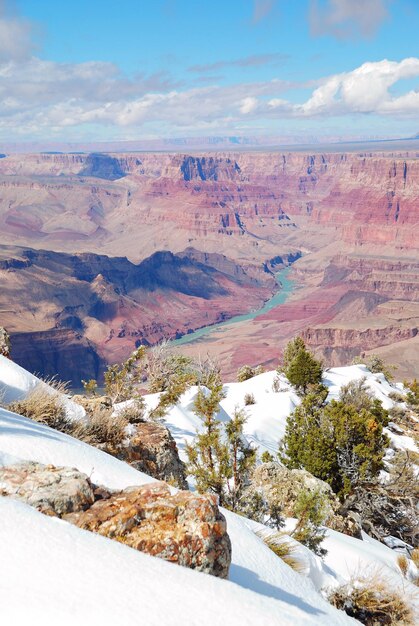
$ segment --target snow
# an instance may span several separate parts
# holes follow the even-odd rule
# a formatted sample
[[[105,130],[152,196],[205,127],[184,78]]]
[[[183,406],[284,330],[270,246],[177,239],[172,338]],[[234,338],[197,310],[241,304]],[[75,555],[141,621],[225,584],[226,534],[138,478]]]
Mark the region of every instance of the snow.
[[[63,521],[42,515],[30,507],[7,498],[0,498],[0,572],[0,604],[4,623],[60,624],[87,623],[145,623],[151,626],[189,624],[203,626],[224,623],[232,626],[290,624],[297,626],[316,624],[335,625],[357,623],[330,606],[317,591],[323,588],[332,587],[372,568],[379,569],[397,585],[402,584],[395,553],[389,548],[366,536],[363,542],[328,529],[323,545],[328,550],[324,562],[298,543],[298,554],[305,566],[306,577],[294,572],[269,550],[254,531],[261,526],[225,510],[233,554],[229,581],[225,581],[164,562],[97,535],[79,529]],[[152,478],[109,455],[69,436],[0,408],[0,466],[23,460],[33,460],[46,464],[75,467],[89,476],[94,483],[115,489],[152,482]],[[256,403],[245,408],[249,417],[246,427],[246,437],[260,449],[275,453],[285,428],[286,417],[300,401],[284,377],[280,376],[280,391],[273,392],[272,385],[277,373],[267,372],[244,382],[225,385],[226,395],[218,418],[224,422],[230,419],[236,406],[243,407],[245,393],[253,393]],[[337,397],[341,386],[364,376],[374,395],[391,407],[389,395],[394,388],[379,375],[371,374],[363,365],[345,368],[331,368],[324,375],[330,398]],[[166,422],[183,454],[185,441],[191,441],[200,427],[200,421],[192,410],[198,388],[190,388],[169,412]],[[0,386],[7,402],[24,397],[40,381],[4,357],[0,357]],[[158,393],[146,397],[147,406],[154,407],[158,401]],[[411,445],[408,437],[392,434],[398,444]],[[72,415],[78,418],[77,407]]]
[[[291,570],[266,547],[239,516],[225,511],[233,552],[230,581],[224,581],[163,562],[91,533],[78,529],[63,521],[49,518],[20,503],[0,497],[1,515],[0,540],[1,566],[7,575],[0,576],[0,603],[13,617],[15,624],[22,616],[34,623],[66,623],[83,619],[83,623],[109,623],[117,618],[120,623],[130,623],[134,619],[150,624],[211,624],[225,622],[232,625],[255,624],[346,624],[351,622],[344,614],[336,612],[316,591],[311,582]],[[61,466],[69,465],[89,474],[93,481],[114,488],[145,484],[153,479],[118,460],[75,439],[5,410],[0,410],[0,462],[23,459]],[[47,614],[44,609],[46,595],[48,599]]]
[[[39,385],[44,386],[46,390],[53,391],[51,387],[29,372],[17,364],[0,354],[0,398],[3,404],[7,404],[24,399],[27,395]],[[62,400],[68,417],[72,419],[82,419],[85,415],[85,410],[66,396],[62,396]]]
[[[31,420],[0,408],[0,465],[8,465],[11,457],[17,460],[30,460],[45,464],[74,467],[87,474],[95,484],[104,485],[112,489],[122,489],[133,484],[143,484],[154,480],[111,456],[78,440]]]
[[[230,383],[223,385],[226,396],[221,402],[221,410],[217,417],[222,422],[226,422],[233,416],[235,408],[244,409],[248,418],[243,430],[247,440],[255,445],[260,455],[266,450],[273,455],[277,453],[279,443],[284,436],[287,418],[301,400],[283,375],[278,375],[276,371],[268,371],[243,382]],[[328,401],[338,398],[341,388],[350,382],[365,378],[366,384],[372,395],[383,403],[384,408],[389,409],[396,404],[388,395],[400,389],[389,383],[382,374],[371,373],[365,365],[352,365],[354,366],[330,368],[323,374],[323,382],[328,389]],[[186,460],[185,443],[190,443],[201,428],[201,422],[192,410],[198,387],[192,387],[185,392],[176,406],[169,409],[164,422],[171,432],[177,444],[182,460]],[[415,451],[419,450],[412,438],[405,435],[399,435],[385,429],[394,447]],[[145,395],[146,406],[150,409],[157,405],[159,394]],[[246,394],[252,394],[255,400],[254,404],[245,406],[244,399]],[[279,381],[279,391],[272,390],[275,378]]]
[[[243,572],[245,587],[177,566],[147,555],[105,538],[79,529],[65,522],[45,516],[25,505],[4,497],[0,502],[0,540],[2,548],[0,598],[4,623],[59,624],[126,624],[143,623],[149,626],[178,626],[182,624],[205,626],[224,623],[234,626],[274,625],[345,624],[355,623],[342,613],[338,613],[317,597],[315,603],[287,591],[266,587],[256,579],[257,592],[251,588],[252,573]]]

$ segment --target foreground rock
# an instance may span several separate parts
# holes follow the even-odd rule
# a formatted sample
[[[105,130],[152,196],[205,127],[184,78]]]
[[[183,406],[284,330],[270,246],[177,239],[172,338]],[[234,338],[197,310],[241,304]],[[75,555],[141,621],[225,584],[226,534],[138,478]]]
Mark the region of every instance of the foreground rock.
[[[226,529],[226,523],[216,504],[216,498],[208,495],[204,496],[182,491],[172,495],[167,485],[157,483],[150,485],[129,488],[96,503],[86,511],[67,515],[65,519],[79,527],[121,542],[133,548],[168,561],[223,578],[227,578],[231,559],[231,544]]]
[[[143,422],[135,425],[135,433],[130,439],[130,446],[124,450],[124,460],[137,469],[146,473],[159,480],[167,481],[182,489],[188,488],[183,464],[179,457],[178,451],[175,440],[168,429],[161,424],[152,422]]]
[[[0,469],[0,495],[14,497],[36,508],[41,512],[48,515],[61,517],[65,514],[84,510],[91,506],[95,499],[93,487],[87,476],[73,468],[48,466],[33,462],[25,462]]]

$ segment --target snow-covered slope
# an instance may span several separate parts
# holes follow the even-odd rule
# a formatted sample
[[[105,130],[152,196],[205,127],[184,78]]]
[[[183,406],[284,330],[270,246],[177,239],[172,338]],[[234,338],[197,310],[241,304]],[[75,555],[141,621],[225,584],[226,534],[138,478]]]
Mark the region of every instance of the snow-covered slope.
[[[21,400],[39,385],[52,392],[52,390],[48,385],[32,374],[17,364],[0,354],[0,399],[3,404],[8,404],[15,401]],[[69,418],[76,419],[82,419],[86,413],[83,408],[65,396],[63,396],[63,403]]]
[[[96,484],[105,485],[112,489],[122,489],[133,484],[143,484],[155,480],[111,456],[78,440],[26,418],[0,408],[0,465],[6,465],[10,463],[10,459],[23,460],[32,460],[40,463],[61,466],[75,467],[86,474]]]
[[[395,585],[402,583],[393,551],[366,536],[364,542],[329,530],[324,544],[328,552],[324,562],[301,546],[301,559],[307,563],[307,577],[297,574],[276,557],[254,533],[255,524],[225,510],[233,554],[229,581],[224,581],[170,564],[74,527],[63,521],[46,517],[27,506],[6,498],[0,498],[0,607],[5,623],[59,624],[76,623],[146,623],[151,626],[189,624],[202,626],[224,623],[234,626],[250,624],[336,625],[354,623],[344,614],[333,609],[316,590],[348,580],[354,574],[368,567],[379,568],[390,576]],[[0,464],[9,464],[18,460],[32,460],[47,464],[75,467],[89,475],[94,482],[115,489],[150,482],[154,480],[122,462],[84,443],[0,408]],[[219,417],[222,421],[229,420],[237,404],[242,408],[245,393],[253,393],[256,403],[247,407],[249,416],[246,434],[262,450],[276,451],[278,442],[283,434],[287,415],[300,401],[284,377],[280,378],[280,392],[271,390],[275,372],[269,372],[244,382],[225,385],[226,394]],[[362,366],[334,368],[324,375],[332,397],[336,397],[341,386],[352,379],[366,376],[373,393],[388,403],[392,387]],[[185,439],[192,439],[201,423],[192,411],[196,388],[185,393],[180,403],[169,412],[167,423],[182,450]],[[23,397],[38,382],[31,375],[6,359],[0,358],[0,382],[8,400]],[[146,397],[150,407],[158,401],[158,395]]]
[[[256,572],[242,570],[243,586],[174,565],[136,551],[113,541],[77,528],[65,522],[45,516],[25,505],[4,497],[0,502],[0,519],[1,570],[0,595],[2,623],[15,625],[27,623],[36,625],[69,624],[146,624],[150,626],[211,626],[224,623],[230,626],[281,625],[348,624],[356,622],[330,608],[313,593],[307,597],[265,584],[258,577]],[[288,571],[282,570],[283,583],[286,588]]]
[[[149,625],[172,624],[267,624],[346,624],[352,622],[343,614],[335,611],[315,590],[311,582],[294,572],[271,552],[247,525],[245,520],[227,512],[228,531],[232,542],[233,558],[229,581],[216,580],[212,577],[171,565],[76,528],[63,521],[48,518],[19,503],[0,497],[1,511],[0,539],[1,567],[8,574],[0,577],[0,606],[14,615],[26,616],[33,623],[32,615],[42,615],[42,609],[48,596],[48,607],[42,623],[52,623],[71,614],[74,620],[98,623],[110,623],[116,619],[121,623],[131,623],[133,617]],[[0,459],[7,463],[16,458],[75,467],[89,474],[93,480],[112,488],[144,484],[152,479],[104,453],[63,434],[1,409],[0,416]]]
[[[229,420],[233,414],[235,407],[246,410],[248,417],[244,430],[247,439],[256,445],[260,453],[267,451],[274,455],[278,452],[278,444],[284,435],[287,417],[301,401],[285,377],[271,370],[243,382],[230,383],[223,386],[227,396],[222,401],[218,419],[223,422]],[[374,397],[378,398],[386,409],[392,408],[395,403],[389,396],[391,392],[400,391],[400,388],[390,384],[382,374],[373,374],[363,365],[352,365],[354,366],[330,368],[323,374],[323,382],[329,391],[328,400],[337,399],[342,386],[354,380],[366,379],[366,384]],[[169,410],[164,423],[171,430],[179,449],[181,457],[185,460],[184,448],[186,442],[192,441],[202,424],[192,410],[197,391],[197,387],[191,387],[181,398],[178,404]],[[387,431],[391,439],[398,448],[418,450],[412,438]],[[144,396],[148,406],[153,409],[158,401],[159,394]],[[254,395],[254,404],[245,406],[245,394]],[[273,390],[274,379],[278,380],[277,392]]]

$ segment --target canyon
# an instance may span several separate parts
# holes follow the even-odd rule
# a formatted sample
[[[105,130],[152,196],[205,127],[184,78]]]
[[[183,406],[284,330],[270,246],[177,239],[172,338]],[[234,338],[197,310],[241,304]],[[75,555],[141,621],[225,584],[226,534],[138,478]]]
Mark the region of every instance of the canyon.
[[[399,366],[399,376],[413,377],[418,368],[419,286],[418,236],[419,153],[415,151],[365,151],[348,153],[260,152],[46,154],[7,155],[0,160],[0,322],[12,335],[13,358],[27,368],[47,375],[54,372],[77,385],[83,377],[100,377],[106,364],[124,359],[135,346],[179,337],[191,331],[260,307],[276,290],[274,272],[290,265],[295,288],[287,302],[251,320],[229,325],[178,349],[194,356],[208,352],[217,356],[227,377],[244,363],[275,365],[287,340],[298,332],[327,365],[339,365],[360,354],[378,352]]]

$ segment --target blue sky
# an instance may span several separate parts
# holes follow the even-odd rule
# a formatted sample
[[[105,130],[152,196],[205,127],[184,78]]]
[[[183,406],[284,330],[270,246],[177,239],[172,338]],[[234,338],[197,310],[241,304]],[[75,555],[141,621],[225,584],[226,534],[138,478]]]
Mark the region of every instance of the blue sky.
[[[73,0],[66,2],[43,0],[0,1],[0,140],[84,140],[133,139],[198,135],[275,135],[297,139],[410,135],[419,132],[419,2],[415,0],[137,0],[126,0],[118,5],[114,0]]]

